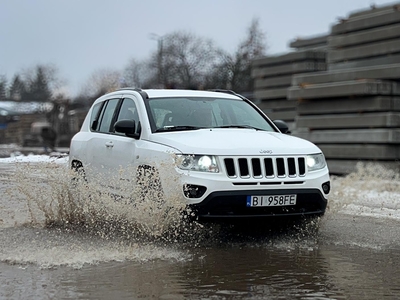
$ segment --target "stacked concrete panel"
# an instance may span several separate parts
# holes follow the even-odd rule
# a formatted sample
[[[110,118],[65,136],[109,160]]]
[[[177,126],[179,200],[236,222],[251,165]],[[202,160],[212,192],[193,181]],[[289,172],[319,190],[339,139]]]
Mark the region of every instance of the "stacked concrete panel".
[[[400,4],[394,4],[372,9],[350,14],[349,18],[331,27],[331,34],[328,40],[328,46],[330,49],[327,58],[329,65],[329,70],[337,70],[370,66],[374,65],[391,64],[400,63]]]
[[[326,51],[327,47],[328,38],[328,34],[324,34],[320,35],[317,35],[310,37],[303,38],[299,37],[289,43],[289,46],[294,49],[299,50],[321,50]]]
[[[346,173],[353,170],[358,161],[377,161],[391,165],[400,159],[400,3],[377,8],[373,8],[353,13],[348,18],[333,26],[329,37],[327,54],[328,70],[323,72],[293,75],[292,85],[288,90],[288,99],[298,102],[295,134],[314,142],[325,152],[332,173]]]
[[[290,128],[293,129],[294,122],[296,115],[296,109],[297,105],[296,101],[288,101],[287,96],[287,91],[291,84],[293,74],[314,72],[319,71],[326,70],[326,55],[325,51],[303,50],[275,56],[269,56],[254,61],[252,68],[252,76],[254,79],[254,97],[259,107],[269,115],[271,119],[279,119],[287,121]]]

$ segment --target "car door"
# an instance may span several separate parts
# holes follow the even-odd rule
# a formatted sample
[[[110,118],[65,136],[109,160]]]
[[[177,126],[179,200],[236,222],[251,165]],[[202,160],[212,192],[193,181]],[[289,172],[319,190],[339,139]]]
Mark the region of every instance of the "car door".
[[[115,118],[116,110],[121,100],[122,99],[114,98],[105,101],[100,110],[97,116],[91,125],[92,137],[87,143],[88,170],[90,178],[97,180],[101,184],[108,182],[108,179],[111,173],[110,170],[110,159],[109,157],[111,153],[113,143],[113,137],[110,130],[112,123]]]
[[[133,186],[136,175],[136,171],[135,158],[137,154],[137,149],[139,140],[131,137],[129,137],[122,133],[117,132],[116,133],[112,125],[111,131],[112,141],[109,142],[107,148],[108,152],[107,161],[107,165],[112,174],[110,174],[111,181],[113,182],[118,189],[128,189]],[[134,120],[136,125],[136,132],[140,131],[140,121],[136,104],[134,99],[130,98],[123,98],[116,114],[114,125],[119,120],[127,119]]]

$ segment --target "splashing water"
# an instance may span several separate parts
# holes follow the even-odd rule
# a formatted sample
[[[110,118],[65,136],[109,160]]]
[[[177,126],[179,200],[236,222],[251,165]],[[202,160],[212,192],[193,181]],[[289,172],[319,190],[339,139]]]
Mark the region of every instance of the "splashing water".
[[[231,228],[227,226],[218,224],[202,224],[186,220],[191,213],[178,197],[164,198],[154,183],[154,178],[150,177],[143,180],[140,185],[145,187],[145,193],[138,185],[133,188],[131,180],[118,181],[119,191],[111,188],[121,177],[128,178],[133,178],[137,170],[123,169],[113,178],[101,178],[95,182],[88,183],[76,177],[76,173],[68,169],[65,164],[57,164],[53,162],[41,163],[17,163],[15,174],[13,179],[15,187],[9,191],[11,198],[25,199],[28,208],[29,216],[29,225],[51,228],[64,228],[68,230],[89,232],[105,239],[122,238],[129,241],[148,242],[161,242],[169,244],[178,242],[182,247],[185,243],[190,247],[216,243],[225,243],[242,239],[250,240],[260,238],[265,232],[253,234],[254,229],[247,231],[242,231],[240,227]],[[291,234],[298,240],[316,230],[319,222],[315,221],[312,225],[295,229]],[[176,186],[175,181],[180,179],[170,175],[168,188]]]
[[[161,198],[159,191],[152,191],[152,182],[141,181],[146,191],[143,195],[143,189],[133,188],[131,181],[124,184],[118,183],[121,196],[110,192],[109,185],[113,186],[117,177],[100,180],[95,183],[88,183],[76,178],[76,173],[68,169],[63,165],[51,163],[27,163],[17,164],[13,178],[14,186],[7,191],[11,197],[25,198],[30,218],[29,223],[34,226],[55,227],[62,227],[77,230],[86,230],[105,238],[111,238],[117,236],[129,239],[134,238],[143,240],[175,241],[185,235],[197,234],[202,226],[196,222],[186,223],[184,216],[190,213],[179,198]],[[131,170],[123,170],[124,174],[129,174]],[[175,177],[170,180],[177,180]],[[107,186],[103,183],[107,182]]]
[[[56,226],[79,226],[85,228],[95,228],[100,235],[106,236],[121,231],[127,236],[136,235],[157,238],[169,235],[182,235],[182,214],[185,210],[185,204],[177,198],[166,199],[156,190],[151,191],[152,183],[150,178],[141,184],[151,192],[144,192],[132,187],[131,181],[119,182],[121,194],[126,197],[119,197],[111,193],[108,186],[113,184],[118,178],[108,178],[89,184],[83,181],[72,182],[75,174],[66,168],[65,164],[52,163],[17,163],[14,178],[15,187],[8,191],[15,197],[25,197],[30,216],[30,223],[35,225]],[[369,215],[400,219],[397,200],[400,196],[399,174],[392,170],[387,169],[378,164],[358,163],[356,172],[342,177],[332,176],[332,191],[329,198],[327,214],[332,215],[337,213]],[[203,228],[200,224],[192,225],[188,229],[186,223],[183,230],[190,232]],[[124,173],[126,177],[133,178],[134,170],[121,170],[120,173]],[[170,183],[167,188],[175,186],[174,182],[179,178],[169,177]]]
[[[10,221],[2,230],[3,235],[0,244],[0,261],[19,265],[34,264],[42,268],[52,268],[60,266],[67,266],[80,269],[87,264],[96,264],[101,262],[135,261],[140,263],[154,260],[177,261],[191,261],[194,248],[209,248],[228,247],[235,249],[248,246],[282,250],[295,253],[299,252],[314,253],[323,243],[355,244],[370,248],[377,243],[370,241],[370,234],[366,231],[364,239],[358,230],[352,235],[353,229],[337,225],[344,219],[339,216],[345,214],[372,215],[384,218],[398,216],[396,199],[400,196],[397,174],[378,166],[364,165],[360,164],[356,172],[347,176],[332,178],[332,191],[327,212],[324,217],[301,226],[295,226],[287,230],[256,233],[251,228],[246,231],[239,228],[216,225],[209,226],[193,222],[184,222],[185,205],[177,198],[168,199],[161,197],[158,190],[145,193],[139,189],[133,189],[130,181],[124,182],[119,191],[124,197],[115,196],[109,188],[115,178],[104,179],[90,184],[80,180],[73,180],[76,175],[67,168],[65,163],[48,162],[21,162],[15,164],[12,185],[7,185],[11,209],[21,202],[26,206],[25,216],[15,227]],[[131,169],[120,170],[128,178],[135,174]],[[143,186],[150,187],[152,182],[143,182]],[[178,178],[171,178],[170,188]]]

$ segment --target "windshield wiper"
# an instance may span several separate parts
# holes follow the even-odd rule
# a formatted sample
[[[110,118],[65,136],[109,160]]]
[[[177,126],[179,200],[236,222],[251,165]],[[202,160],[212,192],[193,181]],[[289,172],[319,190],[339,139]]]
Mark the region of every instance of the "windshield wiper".
[[[258,128],[248,125],[222,125],[224,126],[219,126],[214,128],[239,128],[252,129],[259,130],[263,130],[265,129]]]
[[[175,131],[193,130],[195,130],[203,128],[204,127],[190,126],[186,126],[180,125],[182,126],[165,126],[162,128],[157,129],[155,132]]]

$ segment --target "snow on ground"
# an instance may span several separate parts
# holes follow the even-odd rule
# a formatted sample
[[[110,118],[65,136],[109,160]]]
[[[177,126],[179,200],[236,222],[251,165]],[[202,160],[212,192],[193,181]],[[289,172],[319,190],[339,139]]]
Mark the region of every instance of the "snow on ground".
[[[18,155],[13,154],[9,157],[5,158],[0,158],[0,163],[50,163],[67,164],[68,160],[68,156],[64,154],[60,153],[50,153],[50,155],[37,155],[33,154],[29,155],[16,154]]]

